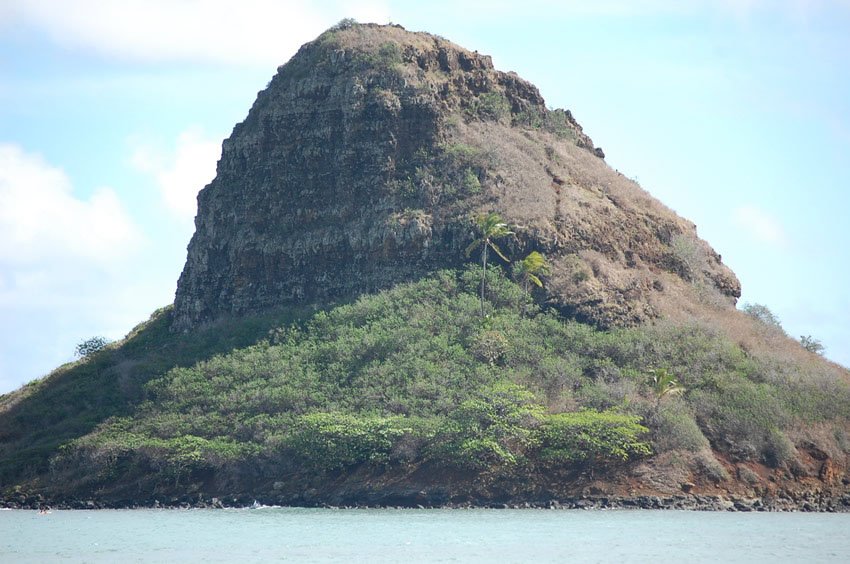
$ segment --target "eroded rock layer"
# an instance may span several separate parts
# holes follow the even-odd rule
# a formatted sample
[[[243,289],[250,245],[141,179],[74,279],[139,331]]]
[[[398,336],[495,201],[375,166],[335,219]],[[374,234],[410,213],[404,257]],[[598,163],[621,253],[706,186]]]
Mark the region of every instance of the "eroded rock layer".
[[[603,326],[639,323],[664,313],[664,295],[672,286],[688,288],[690,299],[708,299],[725,306],[741,294],[738,281],[713,250],[696,236],[696,229],[604,163],[604,157],[568,111],[547,109],[538,89],[515,74],[496,71],[490,58],[426,33],[410,33],[399,26],[355,25],[337,26],[301,48],[260,93],[248,116],[224,143],[216,178],[199,194],[196,227],[176,295],[174,329],[188,330],[223,316],[249,314],[292,303],[328,303],[370,292],[469,260],[463,251],[475,235],[472,215],[496,210],[512,226],[517,236],[503,243],[514,259],[532,250],[542,251],[553,265],[542,299],[576,317]]]

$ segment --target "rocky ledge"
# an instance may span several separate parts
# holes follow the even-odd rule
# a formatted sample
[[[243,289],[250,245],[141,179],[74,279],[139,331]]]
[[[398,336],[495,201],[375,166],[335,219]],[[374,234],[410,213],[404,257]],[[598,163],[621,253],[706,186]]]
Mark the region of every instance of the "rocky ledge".
[[[39,495],[29,496],[23,494],[0,500],[0,508],[28,510],[36,510],[48,506],[55,509],[80,510],[157,508],[192,509],[248,508],[266,506],[293,507],[317,507],[333,509],[461,509],[485,508],[490,509],[609,510],[634,510],[638,509],[745,512],[833,512],[850,513],[850,493],[835,495],[816,491],[799,494],[793,493],[779,493],[776,497],[756,498],[730,496],[686,494],[669,496],[644,495],[631,497],[613,496],[581,496],[547,500],[494,502],[472,500],[460,502],[447,501],[425,495],[389,503],[349,500],[345,502],[288,503],[280,499],[256,499],[246,496],[222,498],[206,498],[194,496],[185,496],[166,499],[147,499],[107,502],[79,499],[48,500]]]
[[[430,34],[409,32],[398,26],[348,24],[332,29],[301,48],[277,73],[224,144],[215,179],[199,193],[196,228],[176,293],[173,330],[187,331],[226,316],[252,314],[287,305],[343,301],[466,262],[464,250],[476,234],[470,216],[496,210],[517,235],[503,244],[511,257],[521,257],[535,250],[546,255],[553,266],[542,298],[569,315],[604,327],[637,324],[683,308],[669,298],[684,295],[730,309],[740,292],[739,282],[708,244],[697,237],[696,227],[655,200],[634,182],[611,169],[569,110],[549,110],[536,87],[513,73],[496,70],[490,58]]]

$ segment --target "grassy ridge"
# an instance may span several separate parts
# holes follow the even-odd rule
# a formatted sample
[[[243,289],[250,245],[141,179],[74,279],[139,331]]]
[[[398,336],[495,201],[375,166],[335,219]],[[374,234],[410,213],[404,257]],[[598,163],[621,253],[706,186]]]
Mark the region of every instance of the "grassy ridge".
[[[46,473],[49,468],[49,458],[55,454],[60,446],[91,431],[108,418],[130,415],[147,396],[144,384],[153,378],[160,377],[174,367],[193,365],[203,359],[252,344],[267,334],[269,328],[293,321],[298,313],[290,311],[260,317],[222,321],[190,335],[174,334],[169,331],[172,307],[168,306],[153,313],[150,319],[134,328],[125,339],[79,361],[62,366],[43,379],[35,381],[14,392],[0,397],[0,488]]]
[[[49,468],[86,489],[156,474],[156,487],[174,490],[236,484],[247,479],[263,483],[293,475],[329,476],[344,469],[371,468],[375,471],[426,464],[473,473],[498,470],[524,474],[550,469],[582,470],[613,467],[625,461],[671,451],[697,453],[702,467],[719,481],[729,477],[711,454],[721,452],[733,460],[756,461],[775,467],[794,463],[798,430],[814,423],[829,430],[817,448],[846,454],[850,390],[846,383],[807,367],[776,365],[752,356],[708,327],[659,325],[605,332],[540,311],[524,291],[497,271],[490,274],[485,318],[479,313],[477,269],[449,271],[313,315],[305,323],[256,321],[236,337],[227,326],[208,331],[208,341],[166,334],[159,320],[139,329],[121,348],[128,357],[131,349],[150,352],[150,345],[185,351],[178,359],[168,355],[172,367],[152,361],[144,374],[160,373],[127,398],[86,421],[88,411],[80,411],[81,425],[45,446],[55,452]],[[673,374],[685,392],[678,397],[662,397],[651,383],[659,368]],[[94,371],[107,357],[84,362]]]

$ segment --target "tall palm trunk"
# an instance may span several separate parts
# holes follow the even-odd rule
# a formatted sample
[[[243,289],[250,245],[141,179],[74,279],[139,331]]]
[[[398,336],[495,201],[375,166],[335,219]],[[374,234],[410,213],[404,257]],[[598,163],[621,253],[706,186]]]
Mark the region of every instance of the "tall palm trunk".
[[[526,296],[528,293],[528,288],[529,280],[528,276],[525,276],[523,282],[523,289]],[[521,306],[520,319],[524,318],[526,314],[527,308],[525,301],[523,301]]]
[[[486,280],[487,261],[490,248],[507,263],[511,262],[501,251],[493,241],[494,239],[504,237],[513,234],[503,222],[498,214],[492,212],[486,215],[481,214],[475,220],[481,237],[476,239],[466,248],[466,255],[469,256],[472,251],[478,247],[482,247],[482,261],[481,300],[481,314],[483,319],[485,314]]]
[[[481,315],[483,319],[485,312],[484,305],[485,295],[486,273],[487,264],[488,248],[488,243],[489,242],[485,241],[483,250],[482,259],[482,263],[483,267],[482,271],[481,294]]]

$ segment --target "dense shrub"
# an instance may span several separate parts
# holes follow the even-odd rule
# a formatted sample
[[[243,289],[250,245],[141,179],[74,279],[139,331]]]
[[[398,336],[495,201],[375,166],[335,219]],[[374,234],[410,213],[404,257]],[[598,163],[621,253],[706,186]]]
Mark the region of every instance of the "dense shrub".
[[[755,459],[776,465],[784,461],[789,453],[788,444],[782,430],[792,423],[791,416],[774,389],[767,384],[739,380],[724,382],[717,391],[698,391],[693,397],[701,427],[706,430],[713,445],[727,451],[743,460]]]
[[[76,345],[75,350],[75,355],[80,358],[85,358],[104,349],[110,342],[106,337],[96,336],[85,340]]]
[[[510,117],[511,113],[510,103],[503,93],[497,92],[486,92],[472,99],[468,110],[469,114],[483,120],[501,121]]]
[[[821,341],[815,338],[810,335],[805,335],[800,337],[800,342],[802,347],[806,350],[813,353],[822,355],[825,351],[825,348],[821,342]]]
[[[659,408],[651,417],[649,422],[653,429],[653,442],[657,451],[681,450],[696,452],[709,447],[709,442],[700,429],[688,405],[682,401],[671,401],[660,404]]]
[[[293,431],[285,440],[285,447],[308,466],[321,471],[333,470],[364,463],[385,463],[389,461],[394,446],[403,436],[415,434],[415,427],[400,417],[385,417],[319,412],[305,415],[298,420]]]
[[[591,466],[621,462],[651,454],[650,445],[642,438],[650,430],[639,423],[640,417],[611,411],[601,412],[586,410],[578,412],[550,415],[545,418],[539,430],[541,459],[551,464],[586,464]]]
[[[124,412],[106,409],[100,419],[79,428],[77,437],[54,462],[65,468],[95,469],[93,475],[115,474],[122,464],[159,471],[175,482],[193,473],[226,468],[240,458],[246,464],[285,466],[289,471],[330,472],[355,466],[429,463],[474,471],[496,468],[527,469],[539,464],[583,468],[618,463],[650,454],[650,440],[656,451],[692,451],[693,463],[718,480],[726,479],[723,468],[714,458],[709,447],[741,460],[758,460],[774,466],[789,464],[797,454],[788,432],[801,424],[821,423],[845,430],[850,406],[850,386],[830,373],[750,355],[718,332],[702,325],[668,324],[602,331],[540,309],[526,292],[506,278],[498,266],[488,270],[484,318],[479,300],[481,268],[474,265],[462,271],[448,271],[322,312],[283,312],[276,318],[227,321],[186,338],[167,332],[169,309],[135,330],[128,339],[78,365],[91,373],[90,390],[98,390],[122,354],[142,355],[137,395],[148,400]],[[680,396],[659,398],[647,383],[647,374],[672,374],[685,391]],[[850,443],[843,433],[835,433],[837,451]],[[31,416],[62,420],[58,411],[45,411]],[[167,359],[147,351],[162,350]]]
[[[437,432],[432,454],[435,459],[464,467],[479,469],[494,465],[515,464],[533,444],[533,428],[537,426],[543,412],[542,407],[534,403],[533,395],[521,387],[510,383],[502,382],[490,386],[463,403],[449,415]]]
[[[746,303],[742,305],[741,310],[746,314],[757,321],[768,327],[779,331],[783,331],[781,323],[777,316],[766,306],[762,304],[752,303]]]

